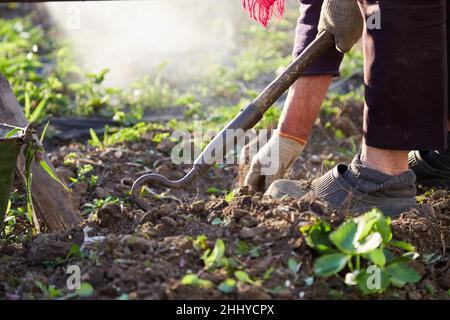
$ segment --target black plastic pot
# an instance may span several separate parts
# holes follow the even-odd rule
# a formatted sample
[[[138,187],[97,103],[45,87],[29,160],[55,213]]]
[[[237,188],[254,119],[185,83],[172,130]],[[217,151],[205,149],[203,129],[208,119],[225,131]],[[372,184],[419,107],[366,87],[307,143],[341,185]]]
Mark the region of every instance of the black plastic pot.
[[[12,138],[0,139],[0,228],[4,227],[3,226],[4,220],[10,196],[12,189],[14,177],[14,173],[17,165],[17,160],[22,147],[24,142],[22,138],[18,137],[14,137]]]

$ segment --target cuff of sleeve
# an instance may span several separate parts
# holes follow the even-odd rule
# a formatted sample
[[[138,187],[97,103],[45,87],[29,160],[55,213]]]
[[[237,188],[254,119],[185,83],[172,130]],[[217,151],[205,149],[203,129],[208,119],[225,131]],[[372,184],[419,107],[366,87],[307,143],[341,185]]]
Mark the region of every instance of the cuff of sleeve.
[[[278,133],[281,137],[289,139],[295,141],[300,144],[304,146],[307,144],[307,140],[303,138],[294,136],[289,134],[284,133],[278,130]]]

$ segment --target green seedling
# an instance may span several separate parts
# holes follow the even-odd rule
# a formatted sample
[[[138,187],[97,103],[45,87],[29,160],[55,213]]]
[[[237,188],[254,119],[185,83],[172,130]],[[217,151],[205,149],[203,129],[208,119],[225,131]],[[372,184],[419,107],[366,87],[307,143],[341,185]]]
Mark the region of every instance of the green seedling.
[[[296,259],[292,258],[291,257],[288,261],[288,267],[290,271],[294,274],[297,274],[299,272],[301,265],[301,263],[298,263]]]
[[[435,296],[437,291],[434,285],[430,283],[427,283],[425,286],[426,289],[429,294],[434,296],[434,294]]]
[[[72,166],[76,165],[76,162],[79,157],[78,154],[74,152],[69,152],[64,158],[63,164],[66,166]]]
[[[323,255],[314,262],[314,271],[317,276],[326,277],[338,275],[346,269],[345,284],[352,286],[357,286],[363,294],[383,293],[390,285],[402,287],[406,284],[419,282],[421,278],[417,272],[406,264],[418,256],[413,245],[403,242],[392,240],[391,222],[390,218],[386,218],[379,210],[375,209],[359,217],[348,220],[333,231],[327,222],[320,220],[314,224],[301,227],[300,230],[305,237],[308,245]],[[389,247],[406,251],[400,256],[395,256]]]
[[[108,147],[112,147],[120,143],[134,141],[138,141],[142,136],[151,131],[156,130],[164,130],[164,126],[160,124],[154,123],[148,123],[140,122],[131,127],[117,128],[110,128],[109,126],[105,126],[104,131],[103,138],[101,139],[92,128],[89,130],[91,139],[87,142],[92,146],[104,149]],[[153,140],[161,142],[165,138],[169,137],[169,133],[165,132],[156,134]]]
[[[82,210],[83,215],[93,215],[97,213],[97,211],[106,205],[111,204],[118,203],[121,201],[120,200],[111,196],[109,196],[104,199],[95,199],[91,202],[83,204],[82,206],[83,212]]]
[[[161,143],[162,141],[170,136],[170,133],[165,132],[163,133],[158,133],[154,134],[153,139],[152,137],[152,142],[156,143],[157,144]]]
[[[90,164],[86,164],[78,168],[77,173],[77,177],[75,178],[69,178],[69,180],[73,183],[86,182],[91,186],[95,186],[98,182],[98,176],[91,173],[94,171],[94,167]]]
[[[197,250],[205,250],[207,247],[206,243],[207,237],[203,234],[198,236],[197,237],[193,242],[194,248]]]
[[[239,255],[245,256],[249,256],[253,258],[256,258],[260,256],[260,255],[259,251],[257,247],[253,247],[251,248],[247,243],[247,242],[240,240],[236,240],[234,244],[235,246],[235,252]]]
[[[226,258],[224,257],[225,251],[225,246],[223,240],[219,239],[216,242],[213,250],[207,249],[204,253],[201,259],[204,261],[205,269],[208,269],[220,267],[226,265]]]
[[[81,283],[79,288],[75,290],[75,292],[70,293],[61,298],[63,300],[77,298],[88,298],[94,295],[95,293],[95,291],[91,284],[84,282],[85,283]]]
[[[67,265],[69,262],[73,262],[79,260],[85,256],[85,255],[77,244],[72,244],[68,254],[64,257],[58,257],[54,260],[48,261],[43,262],[44,265],[48,267],[52,267],[52,268],[63,265]]]
[[[204,269],[209,270],[216,269],[224,267],[228,269],[228,270],[232,270],[237,268],[238,264],[235,259],[231,258],[225,257],[225,245],[222,239],[217,239],[214,247],[212,251],[208,247],[204,252],[201,258],[204,263]]]
[[[193,274],[186,274],[181,281],[182,284],[185,285],[191,285],[196,286],[202,288],[212,288],[213,286],[212,282],[208,280],[200,279],[197,275]]]
[[[264,273],[263,276],[263,280],[266,281],[270,279],[272,275],[272,274],[275,269],[274,267],[272,267],[268,268]]]
[[[239,270],[234,273],[235,276],[240,282],[245,284],[256,285],[257,282],[255,280],[251,279],[251,277],[244,271]]]
[[[237,281],[231,278],[228,278],[218,285],[218,290],[220,291],[227,294],[235,292],[237,287]]]
[[[52,285],[45,286],[42,282],[38,281],[35,281],[35,285],[39,288],[41,292],[46,299],[53,299],[57,298],[61,296],[61,292],[54,286]]]
[[[268,268],[264,273],[262,279],[252,279],[246,271],[242,270],[237,261],[232,258],[227,258],[225,255],[225,245],[222,239],[217,239],[213,249],[207,248],[206,241],[207,239],[205,235],[199,235],[193,242],[194,248],[199,251],[201,250],[205,250],[201,258],[204,263],[204,268],[198,275],[190,273],[184,276],[180,283],[187,285],[195,285],[200,287],[209,288],[214,285],[208,280],[200,279],[199,274],[203,272],[208,272],[216,269],[220,269],[224,268],[229,277],[220,283],[217,287],[218,290],[224,293],[232,293],[236,291],[237,283],[240,283],[253,286],[259,286],[265,281],[271,278],[272,273],[275,269],[272,267]],[[250,250],[248,245],[245,241],[235,241],[235,252],[241,255],[251,255],[252,250]],[[230,276],[234,274],[234,278]]]
[[[235,195],[233,191],[231,191],[225,196],[225,200],[229,203],[231,203],[234,198]]]
[[[208,187],[207,192],[209,194],[217,195],[221,195],[225,192],[224,191],[219,189],[215,187]]]

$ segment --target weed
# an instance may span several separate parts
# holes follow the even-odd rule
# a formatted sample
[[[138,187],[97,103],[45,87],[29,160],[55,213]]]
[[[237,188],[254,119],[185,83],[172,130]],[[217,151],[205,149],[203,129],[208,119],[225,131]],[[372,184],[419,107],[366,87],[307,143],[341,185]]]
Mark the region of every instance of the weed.
[[[64,158],[63,164],[66,166],[75,165],[76,165],[76,161],[79,157],[77,153],[73,152],[69,152]]]
[[[209,288],[213,287],[213,283],[212,282],[208,280],[200,279],[197,275],[193,274],[186,274],[181,281],[182,284],[185,285],[192,285],[197,286],[203,288]]]
[[[215,195],[223,195],[225,192],[224,191],[219,189],[215,187],[208,187],[207,192],[207,193]]]
[[[263,280],[267,281],[268,280],[271,278],[273,271],[275,271],[275,268],[273,267],[268,268],[264,273],[263,276]]]
[[[363,73],[364,63],[363,53],[361,49],[360,48],[355,46],[351,51],[346,54],[340,68],[341,76],[342,77],[344,78],[356,72]]]
[[[120,143],[133,141],[137,141],[144,135],[148,132],[155,130],[163,130],[164,128],[162,125],[154,123],[148,123],[140,122],[131,127],[117,128],[110,128],[109,126],[105,126],[104,134],[102,139],[100,139],[93,129],[89,129],[91,138],[88,142],[91,145],[95,147],[103,148],[111,147]],[[154,140],[160,142],[165,138],[170,135],[167,133],[159,133],[155,135]]]
[[[106,205],[111,204],[118,203],[121,201],[120,200],[111,196],[109,196],[104,199],[95,199],[91,202],[86,203],[82,205],[83,212],[82,210],[83,215],[92,215],[96,214],[97,211]]]
[[[236,291],[237,285],[236,279],[228,278],[218,285],[218,290],[226,294],[232,293]]]
[[[225,197],[225,200],[229,203],[231,203],[233,200],[235,195],[234,191],[230,191]]]
[[[230,293],[235,292],[236,288],[238,282],[253,286],[261,286],[262,282],[270,279],[270,278],[275,268],[271,267],[263,273],[263,280],[251,278],[246,271],[242,270],[238,263],[235,259],[226,257],[225,254],[225,245],[222,239],[217,239],[213,250],[207,248],[206,243],[207,239],[205,235],[200,235],[193,241],[194,247],[197,251],[205,250],[200,258],[204,263],[204,267],[203,271],[210,271],[214,269],[226,269],[228,275],[233,275],[234,278],[230,277],[221,282],[217,287],[218,290],[224,293]],[[181,281],[182,284],[189,285],[196,285],[202,287],[212,287],[213,283],[208,280],[200,279],[198,275],[188,273]],[[256,248],[250,249],[247,243],[243,241],[237,240],[235,243],[235,250],[238,255],[248,255],[252,257],[260,256]]]
[[[39,281],[35,281],[35,285],[41,290],[41,292],[45,298],[49,299],[53,299],[57,298],[61,296],[61,293],[55,286],[51,285],[46,286]]]
[[[97,74],[93,73],[88,73],[86,76],[86,81],[81,83],[73,83],[69,84],[69,89],[75,93],[74,102],[74,110],[77,115],[87,116],[87,115],[104,113],[109,105],[112,95],[117,94],[118,89],[108,88],[105,89],[102,85],[106,75],[109,71],[109,69],[104,69]]]
[[[294,258],[290,258],[288,261],[288,267],[290,271],[294,274],[296,274],[298,273],[301,266],[301,263],[298,263],[296,259]]]
[[[88,298],[95,294],[95,291],[91,284],[84,282],[85,283],[81,283],[79,288],[75,290],[75,292],[65,295],[62,299],[84,298]]]
[[[430,283],[426,283],[425,287],[427,291],[430,295],[436,295],[437,290],[436,289],[434,285]]]
[[[98,178],[97,176],[92,174],[93,170],[94,172],[94,168],[91,164],[87,164],[78,168],[76,178],[69,178],[73,183],[86,182],[93,186],[97,183]]]
[[[57,258],[53,260],[45,261],[43,264],[48,267],[54,268],[58,266],[65,265],[66,265],[71,262],[77,261],[81,259],[85,256],[78,245],[76,244],[71,245],[71,246],[69,251],[65,257],[57,257]]]
[[[145,268],[150,268],[152,266],[152,262],[148,259],[146,260],[145,260],[143,265],[144,265]]]
[[[194,248],[197,250],[205,250],[207,247],[206,243],[207,237],[203,234],[198,236],[197,237],[193,242]]]
[[[432,189],[425,192],[422,195],[416,196],[416,201],[419,203],[417,204],[423,205],[428,198],[435,192],[435,189],[433,187]]]
[[[223,240],[219,239],[218,238],[215,245],[213,250],[207,249],[204,253],[201,259],[204,261],[205,269],[208,269],[221,267],[227,265],[227,260],[224,256],[225,250],[225,246]]]
[[[186,101],[182,98],[178,98],[179,94],[169,83],[163,80],[163,72],[165,64],[160,66],[154,76],[147,76],[140,80],[133,82],[127,90],[122,94],[122,98],[126,105],[133,106],[133,112],[137,119],[141,118],[145,110],[152,109],[158,109],[166,107],[171,107],[182,104]]]
[[[249,256],[253,258],[256,258],[260,256],[260,254],[258,248],[256,247],[251,248],[247,243],[247,242],[240,240],[236,240],[234,244],[235,244],[235,252],[239,255],[245,256]]]
[[[250,276],[244,271],[239,270],[234,273],[235,276],[241,283],[246,284],[255,285],[257,282],[250,277]]]

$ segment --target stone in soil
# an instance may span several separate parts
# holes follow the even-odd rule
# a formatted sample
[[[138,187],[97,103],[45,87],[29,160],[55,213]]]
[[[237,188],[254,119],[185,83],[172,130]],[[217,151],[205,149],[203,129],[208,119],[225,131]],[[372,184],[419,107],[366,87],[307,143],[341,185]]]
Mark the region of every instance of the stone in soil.
[[[45,262],[54,260],[58,258],[65,258],[69,253],[72,243],[57,241],[52,239],[48,239],[45,235],[36,237],[31,243],[27,255],[27,259],[33,264],[40,264]]]
[[[98,210],[97,215],[98,222],[101,227],[112,228],[112,229],[116,227],[124,218],[121,207],[119,204],[115,203],[109,203],[111,204],[107,204]]]

